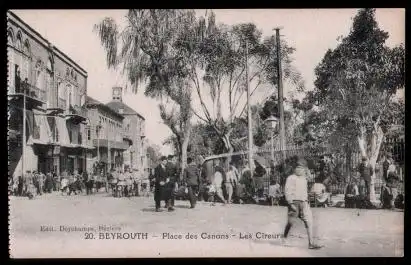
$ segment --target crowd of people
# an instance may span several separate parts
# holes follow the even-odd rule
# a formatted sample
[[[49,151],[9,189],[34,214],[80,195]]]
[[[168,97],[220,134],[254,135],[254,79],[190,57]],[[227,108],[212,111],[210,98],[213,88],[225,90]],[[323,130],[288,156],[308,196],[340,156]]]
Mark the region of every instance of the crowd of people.
[[[294,173],[296,163],[289,162],[283,170],[285,178],[275,178],[272,171],[270,173],[268,190],[265,183],[268,172],[266,167],[260,163],[254,162],[253,172],[249,169],[247,159],[243,159],[240,171],[232,161],[227,165],[223,159],[215,161],[212,176],[204,172],[204,165],[200,163],[196,164],[192,158],[188,158],[186,168],[181,173],[175,156],[170,155],[166,157],[161,157],[159,165],[146,177],[137,171],[129,170],[112,170],[106,173],[94,169],[90,174],[86,171],[78,173],[76,172],[60,177],[54,172],[45,173],[30,171],[14,180],[9,177],[9,194],[17,196],[25,196],[30,198],[55,191],[68,195],[76,194],[84,192],[89,195],[102,190],[112,193],[113,197],[148,196],[153,193],[157,212],[161,209],[161,201],[165,201],[165,207],[170,211],[174,211],[174,199],[187,199],[190,203],[190,207],[194,208],[198,200],[210,201],[214,206],[218,203],[226,204],[237,203],[260,203],[262,198],[270,205],[287,205],[284,192],[285,182],[288,176]],[[372,168],[367,158],[363,158],[358,168],[359,177],[351,177],[344,190],[344,200],[346,208],[375,208],[368,198],[372,172]],[[400,181],[397,168],[391,154],[387,153],[380,162],[382,166],[384,183],[381,187],[380,198],[382,209],[404,208],[404,195],[398,192],[398,182]],[[315,204],[327,206],[330,202],[330,193],[327,187],[330,177],[326,177],[327,164],[323,156],[323,170],[314,178],[307,166],[305,169],[309,187],[309,202],[314,198]]]
[[[123,171],[114,169],[107,173],[99,172],[94,172],[89,174],[87,171],[70,173],[59,177],[56,173],[52,172],[45,174],[41,172],[33,171],[28,171],[17,179],[9,178],[9,195],[22,196],[32,199],[45,193],[59,192],[64,195],[75,195],[84,193],[90,195],[104,189],[105,192],[111,192],[114,197],[144,196],[148,196],[150,189],[150,185],[149,178],[138,172],[134,172],[131,170]]]

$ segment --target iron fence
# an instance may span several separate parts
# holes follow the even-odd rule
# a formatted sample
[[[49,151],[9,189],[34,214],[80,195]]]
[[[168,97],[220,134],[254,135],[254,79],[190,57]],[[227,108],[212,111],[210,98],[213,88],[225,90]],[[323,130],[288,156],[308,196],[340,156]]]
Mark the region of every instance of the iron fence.
[[[353,178],[360,180],[359,166],[361,162],[362,156],[358,151],[346,150],[337,150],[325,146],[318,148],[311,148],[296,146],[292,146],[283,151],[277,150],[263,149],[255,150],[254,155],[254,160],[265,168],[266,172],[262,177],[262,182],[264,187],[264,191],[268,193],[269,187],[272,181],[276,181],[283,188],[285,184],[286,177],[291,174],[298,158],[303,156],[307,161],[311,175],[308,180],[310,186],[316,182],[326,183],[327,190],[333,194],[344,194],[345,188],[349,181]],[[405,143],[400,141],[385,141],[375,169],[375,191],[377,195],[380,194],[381,188],[384,183],[383,176],[382,161],[384,154],[388,151],[392,152],[398,170],[398,174],[401,180],[398,188],[400,192],[404,193],[404,163]],[[227,170],[229,160],[241,172],[244,168],[248,166],[248,152],[238,152],[236,153],[218,155],[206,158],[203,167],[205,177],[212,181],[215,167],[221,161]]]

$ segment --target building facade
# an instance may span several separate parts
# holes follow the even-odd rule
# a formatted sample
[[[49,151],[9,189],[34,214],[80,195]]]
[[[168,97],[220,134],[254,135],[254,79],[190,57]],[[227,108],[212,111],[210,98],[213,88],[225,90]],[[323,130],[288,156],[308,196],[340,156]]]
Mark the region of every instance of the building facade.
[[[124,161],[123,169],[127,170],[131,168],[132,170],[137,171],[143,174],[148,175],[146,168],[147,168],[147,162],[145,140],[145,118],[123,102],[122,97],[123,91],[121,87],[112,87],[112,100],[108,103],[106,105],[119,114],[124,116],[123,125],[123,139],[129,143],[128,149],[123,152],[123,163]]]
[[[87,91],[87,72],[61,51],[52,45],[38,33],[13,13],[9,11],[7,15],[7,26],[8,84],[8,112],[9,174],[15,177],[23,172],[36,170],[46,173],[53,171],[60,175],[82,171],[87,167],[87,156],[94,148],[85,136],[88,120],[86,111],[84,107]]]
[[[123,124],[124,116],[118,113],[104,104],[92,98],[87,96],[86,101],[86,105],[89,122],[87,129],[87,138],[91,141],[93,146],[95,147],[94,152],[90,153],[90,163],[87,169],[90,173],[92,170],[92,166],[97,162],[101,162],[104,166],[105,173],[106,172],[112,169],[119,170],[123,170],[124,161],[123,152],[129,149],[131,144],[128,139],[123,137]]]

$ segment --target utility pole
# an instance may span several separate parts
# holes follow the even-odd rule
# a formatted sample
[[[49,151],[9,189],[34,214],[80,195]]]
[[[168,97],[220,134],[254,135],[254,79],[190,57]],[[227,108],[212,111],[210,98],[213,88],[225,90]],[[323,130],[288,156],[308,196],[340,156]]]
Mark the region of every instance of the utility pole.
[[[280,149],[282,152],[284,158],[284,151],[286,146],[285,135],[285,127],[284,116],[283,95],[283,89],[282,76],[281,55],[280,33],[280,28],[275,28],[276,32],[276,39],[277,61],[278,83],[278,100],[280,121],[279,122],[279,131],[280,145]]]
[[[246,39],[245,44],[245,54],[246,72],[246,76],[247,96],[248,118],[248,139],[249,159],[249,167],[251,171],[252,173],[253,171],[253,145],[252,124],[252,120],[251,105],[250,96],[251,98],[249,83],[248,62],[248,43]]]
[[[25,83],[23,83],[23,131],[22,136],[23,134],[22,141],[22,176],[24,179],[25,169],[25,164],[24,166],[25,156],[26,138],[26,85],[29,85]],[[20,81],[20,86],[22,85]]]

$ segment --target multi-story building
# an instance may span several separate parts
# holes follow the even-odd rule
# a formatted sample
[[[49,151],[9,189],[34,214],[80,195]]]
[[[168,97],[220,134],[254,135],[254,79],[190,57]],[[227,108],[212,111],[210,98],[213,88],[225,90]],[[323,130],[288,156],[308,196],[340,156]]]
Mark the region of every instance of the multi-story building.
[[[106,105],[92,98],[87,96],[86,101],[87,112],[90,123],[87,132],[88,140],[91,140],[94,147],[96,147],[95,152],[89,157],[92,163],[90,162],[87,170],[91,173],[92,165],[96,162],[100,162],[104,163],[106,172],[112,169],[123,170],[123,152],[129,149],[132,140],[123,135],[123,124],[124,116],[118,113]]]
[[[112,87],[112,101],[105,104],[116,112],[124,116],[123,125],[123,138],[128,141],[130,144],[128,149],[124,151],[123,155],[124,169],[126,170],[130,168],[136,171],[147,174],[146,170],[147,166],[146,150],[144,138],[145,138],[145,118],[123,102],[122,99],[122,94],[123,92],[121,87]]]
[[[7,31],[8,43],[7,47],[8,61],[8,84],[9,122],[8,126],[9,136],[9,175],[18,176],[23,171],[39,170],[45,173],[53,171],[59,175],[82,170],[87,167],[85,156],[95,148],[84,138],[87,121],[86,112],[84,106],[87,90],[87,72],[69,57],[51,44],[38,33],[13,13],[9,11],[7,15]]]

